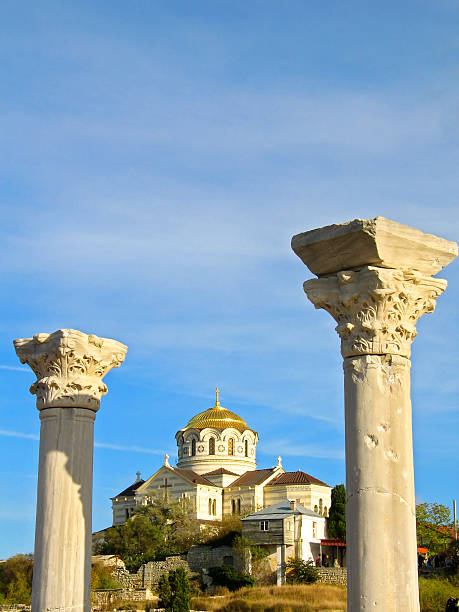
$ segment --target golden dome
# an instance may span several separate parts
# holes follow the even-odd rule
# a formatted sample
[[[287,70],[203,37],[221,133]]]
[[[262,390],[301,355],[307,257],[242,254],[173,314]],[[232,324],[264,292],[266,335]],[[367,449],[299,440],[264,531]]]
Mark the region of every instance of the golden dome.
[[[198,429],[210,428],[223,429],[230,427],[232,427],[242,432],[248,429],[250,429],[245,421],[241,417],[221,406],[218,398],[219,390],[217,387],[216,392],[216,402],[214,406],[196,415],[192,418],[184,429],[189,429],[193,428]]]

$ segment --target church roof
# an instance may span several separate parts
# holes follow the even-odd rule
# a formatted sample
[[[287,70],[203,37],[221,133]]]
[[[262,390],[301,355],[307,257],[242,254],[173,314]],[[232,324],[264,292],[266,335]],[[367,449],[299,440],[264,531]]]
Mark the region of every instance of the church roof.
[[[202,476],[191,470],[174,467],[173,470],[175,472],[192,482],[192,483],[205,485],[215,487],[215,484],[211,482]]]
[[[218,397],[219,391],[217,387],[216,392],[216,402],[214,406],[192,417],[184,429],[198,429],[213,428],[222,430],[227,428],[232,427],[242,432],[248,429],[250,429],[245,421],[241,417],[221,406]]]
[[[114,497],[130,497],[135,495],[135,491],[145,482],[143,479],[137,479],[136,481],[117,495]]]
[[[241,486],[250,486],[257,485],[262,483],[270,476],[271,476],[276,468],[268,468],[264,469],[248,471],[243,474],[236,480],[230,485],[226,488]]]
[[[281,474],[276,478],[270,482],[267,486],[271,486],[289,484],[312,484],[324,486],[329,486],[324,482],[300,470],[294,472],[285,472]]]
[[[204,474],[203,475],[204,477],[218,475],[223,475],[223,474],[235,476],[239,476],[239,475],[235,473],[230,471],[223,467],[221,467],[211,471]]]

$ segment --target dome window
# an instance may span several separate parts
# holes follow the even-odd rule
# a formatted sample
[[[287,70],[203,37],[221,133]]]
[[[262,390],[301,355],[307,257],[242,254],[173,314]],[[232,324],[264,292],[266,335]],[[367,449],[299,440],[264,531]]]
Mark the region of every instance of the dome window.
[[[244,444],[245,450],[245,457],[248,457],[248,440],[246,439]]]
[[[196,455],[196,441],[197,440],[193,439],[191,445],[191,455],[194,456]]]
[[[215,438],[211,437],[209,440],[209,455],[215,455]]]
[[[232,438],[231,437],[228,441],[228,455],[233,456],[234,454],[234,439]]]

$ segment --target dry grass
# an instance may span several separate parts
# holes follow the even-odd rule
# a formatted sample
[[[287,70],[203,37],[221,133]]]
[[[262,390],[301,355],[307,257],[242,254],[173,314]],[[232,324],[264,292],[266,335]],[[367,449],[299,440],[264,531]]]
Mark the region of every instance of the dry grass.
[[[346,611],[346,591],[344,587],[326,584],[315,584],[313,585],[288,585],[281,587],[262,587],[244,588],[236,592],[215,598],[209,597],[193,597],[192,602],[192,609],[216,612],[309,612],[327,610],[338,612]]]

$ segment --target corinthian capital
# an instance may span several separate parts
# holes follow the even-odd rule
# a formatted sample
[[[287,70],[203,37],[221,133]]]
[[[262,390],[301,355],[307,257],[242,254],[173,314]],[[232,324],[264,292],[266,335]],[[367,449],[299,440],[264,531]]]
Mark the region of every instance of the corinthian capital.
[[[72,329],[63,329],[50,334],[44,333],[38,334],[31,338],[18,339],[14,341],[15,349],[21,363],[27,363],[37,376],[37,380],[30,388],[30,393],[37,395],[37,406],[38,410],[54,407],[81,407],[97,411],[100,404],[100,398],[109,391],[102,379],[112,368],[119,367],[124,360],[127,352],[127,347],[117,341],[86,334]]]
[[[425,313],[433,312],[437,298],[445,289],[447,284],[445,280],[422,275],[418,272],[365,266],[357,271],[342,271],[327,277],[310,280],[304,283],[304,289],[308,297],[316,308],[322,308],[329,312],[338,323],[336,330],[341,339],[341,348],[343,357],[370,354],[389,354],[410,357],[412,341],[417,334],[416,327],[417,320]]]
[[[415,324],[422,314],[434,311],[436,298],[446,289],[446,281],[431,277],[458,256],[458,247],[455,243],[381,217],[367,220],[357,219],[347,223],[333,225],[298,234],[292,238],[292,248],[310,270],[320,278],[304,283],[305,292],[316,307],[326,309],[338,322],[337,331],[341,338],[343,356],[347,357],[367,354],[389,354],[410,357],[412,339],[416,336]]]

